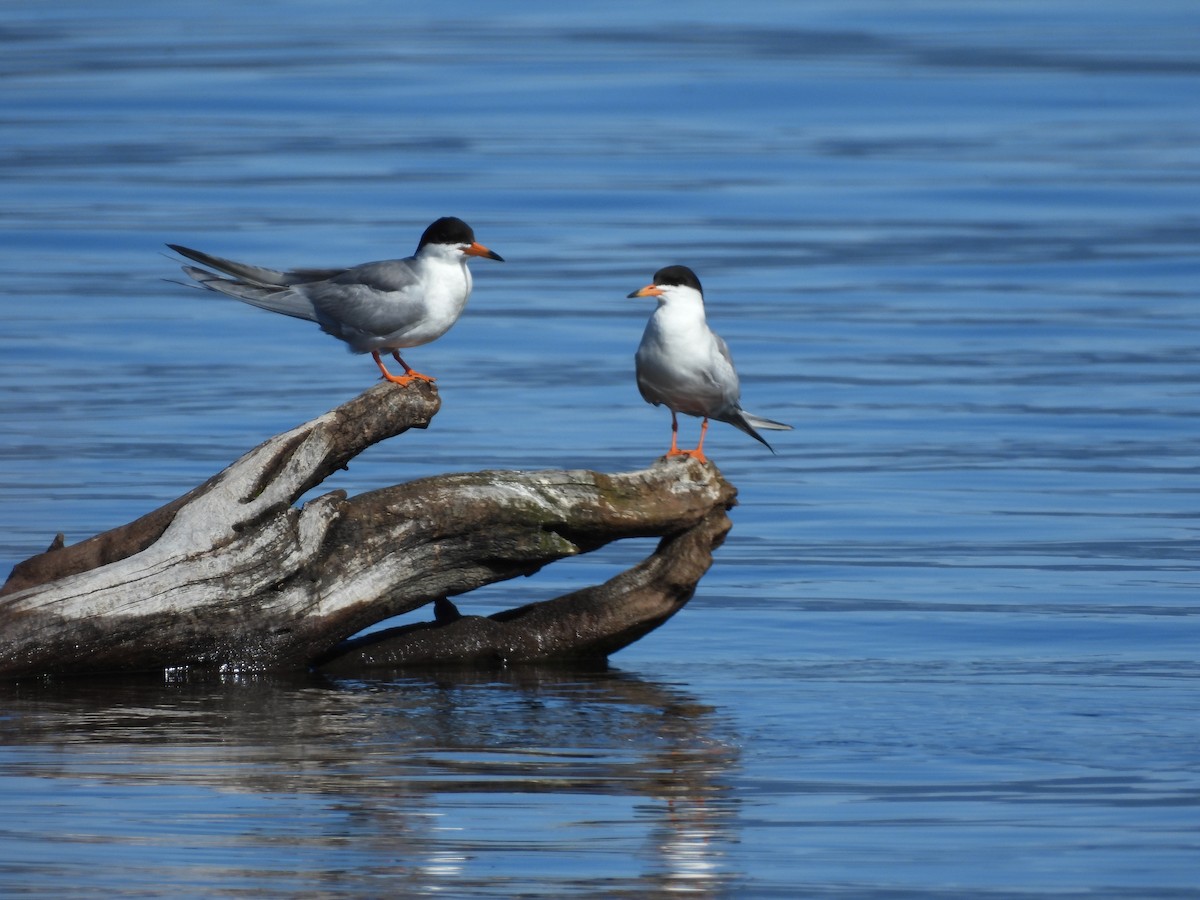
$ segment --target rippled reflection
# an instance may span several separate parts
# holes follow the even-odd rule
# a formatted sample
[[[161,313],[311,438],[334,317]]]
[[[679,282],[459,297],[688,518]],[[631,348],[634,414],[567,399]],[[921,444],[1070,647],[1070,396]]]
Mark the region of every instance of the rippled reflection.
[[[644,896],[686,890],[709,896],[947,898],[1195,896],[1200,808],[1197,521],[1200,235],[1200,7],[1188,0],[979,2],[485,4],[263,3],[176,3],[8,3],[0,33],[0,193],[0,555],[6,568],[64,532],[71,542],[130,520],[188,491],[265,438],[322,413],[366,388],[362,364],[313,327],[171,286],[165,240],[272,265],[334,265],[410,252],[413,231],[442,213],[464,216],[508,262],[476,273],[476,294],[455,329],[410,361],[437,374],[444,406],[430,428],[374,448],[326,484],[353,494],[440,472],[497,468],[640,469],[662,450],[663,418],[637,396],[631,357],[648,313],[624,298],[664,263],[688,263],[702,276],[712,325],[730,342],[750,409],[798,425],[772,456],[731,428],[711,433],[713,457],[740,493],[732,531],[688,610],[614,660],[637,675],[544,672],[359,681],[241,677],[0,687],[0,894],[260,896]],[[462,611],[483,614],[597,583],[631,562],[617,546],[463,598]]]
[[[263,876],[237,861],[271,844],[272,858],[293,868],[283,882],[325,881],[327,867],[373,873],[393,890],[398,879],[407,890],[505,885],[517,892],[533,876],[546,885],[546,853],[596,861],[556,875],[565,884],[583,887],[608,870],[604,883],[629,888],[717,889],[733,875],[726,854],[738,827],[727,778],[739,755],[724,717],[677,689],[617,674],[528,669],[497,677],[446,676],[369,681],[171,674],[161,680],[0,686],[7,717],[0,727],[0,776],[10,783],[37,783],[19,827],[0,832],[0,860],[28,860],[18,868],[42,884],[69,883],[73,867],[29,850],[53,841],[67,806],[75,843],[90,846],[96,881],[119,876],[129,844],[148,842],[171,851],[147,863],[147,875],[175,882],[188,875],[250,883]],[[107,845],[117,854],[106,863],[101,850]]]

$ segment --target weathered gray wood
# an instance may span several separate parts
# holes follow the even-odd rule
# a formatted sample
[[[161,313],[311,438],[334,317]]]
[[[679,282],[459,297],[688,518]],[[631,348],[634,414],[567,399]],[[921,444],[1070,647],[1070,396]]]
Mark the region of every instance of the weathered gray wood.
[[[334,675],[374,669],[456,666],[482,667],[516,663],[567,661],[601,661],[661,625],[690,600],[702,575],[711,567],[713,550],[722,542],[731,525],[724,507],[719,505],[688,530],[662,538],[653,555],[602,584],[586,588],[552,600],[534,603],[490,616],[464,615],[444,601],[437,621],[378,631],[339,646],[329,660],[318,660],[321,670]]]
[[[296,508],[295,500],[368,446],[413,427],[425,427],[440,405],[433,386],[380,384],[325,415],[267,441],[191,492],[134,522],[73,546],[55,547],[16,567],[0,598],[0,676],[142,670],[178,666],[221,666],[240,669],[294,668],[330,660],[345,638],[381,620],[488,583],[535,571],[548,563],[629,536],[671,536],[647,562],[586,595],[562,599],[502,621],[506,635],[480,655],[477,640],[463,638],[465,626],[428,629],[423,661],[592,657],[623,645],[661,622],[688,599],[728,524],[723,512],[734,503],[734,492],[714,468],[686,459],[663,460],[643,471],[614,475],[583,471],[481,472],[424,479],[350,498],[335,490]]]
[[[312,421],[270,439],[197,488],[130,523],[67,547],[59,534],[48,550],[16,565],[0,592],[1,596],[103,566],[140,552],[162,539],[168,526],[175,525],[175,537],[184,537],[197,521],[209,520],[206,526],[224,530],[225,538],[250,526],[258,518],[292,505],[298,498],[371,445],[412,428],[425,428],[441,406],[438,395],[431,385],[415,384],[411,390],[393,390],[383,381],[347,403]],[[199,533],[193,536],[202,543],[193,545],[184,540],[182,550],[199,551],[224,539],[217,533],[206,539]],[[191,506],[189,513],[176,522],[176,515],[186,506]],[[173,550],[164,544],[158,552]]]

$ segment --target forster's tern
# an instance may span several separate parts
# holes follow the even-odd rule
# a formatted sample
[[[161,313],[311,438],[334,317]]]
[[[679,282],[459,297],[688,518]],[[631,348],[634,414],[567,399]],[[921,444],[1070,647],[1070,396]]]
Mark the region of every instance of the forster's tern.
[[[239,263],[173,244],[167,245],[179,254],[230,277],[187,265],[182,270],[201,286],[273,312],[316,322],[325,332],[345,342],[354,353],[370,353],[386,380],[404,385],[414,380],[433,381],[430,377],[412,370],[401,357],[398,350],[428,343],[443,335],[461,315],[473,286],[467,262],[472,255],[502,261],[502,257],[475,241],[473,230],[461,219],[446,216],[432,223],[423,234],[414,255],[405,259],[371,262],[347,268],[275,270]],[[390,374],[380,357],[380,351],[389,351],[404,369],[402,377]]]
[[[739,380],[725,341],[707,326],[700,282],[691,269],[677,265],[660,269],[654,276],[652,283],[628,295],[632,297],[656,297],[658,304],[648,323],[635,357],[638,387],[644,399],[654,405],[666,405],[672,412],[672,441],[668,456],[685,455],[706,462],[702,449],[709,418],[732,424],[774,451],[755,429],[791,430],[791,426],[752,415],[740,407]],[[678,425],[677,412],[703,418],[699,443],[694,450],[680,450],[677,446]]]

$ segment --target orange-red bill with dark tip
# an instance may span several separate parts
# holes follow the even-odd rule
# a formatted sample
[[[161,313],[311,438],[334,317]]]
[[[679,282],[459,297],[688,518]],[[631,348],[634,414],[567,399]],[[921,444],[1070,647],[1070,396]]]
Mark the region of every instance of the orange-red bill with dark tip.
[[[482,257],[504,262],[503,257],[477,242],[473,242],[463,251],[464,255]]]
[[[651,284],[627,295],[627,298],[632,298],[654,296],[660,296],[663,292],[660,288]]]

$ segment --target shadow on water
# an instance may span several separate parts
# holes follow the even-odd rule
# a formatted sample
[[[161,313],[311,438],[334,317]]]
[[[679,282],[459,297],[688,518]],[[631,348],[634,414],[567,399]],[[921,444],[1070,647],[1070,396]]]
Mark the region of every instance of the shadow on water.
[[[691,891],[721,890],[732,878],[724,854],[735,841],[736,808],[726,779],[739,761],[724,715],[672,686],[644,681],[621,673],[528,668],[497,673],[442,672],[377,680],[249,674],[197,675],[0,685],[0,772],[26,813],[0,830],[0,882],[69,886],[84,864],[89,885],[186,883],[234,890],[361,886],[375,880],[379,889],[509,892],[557,881],[561,888],[639,893],[685,885]],[[69,856],[45,851],[64,838],[73,845]]]

